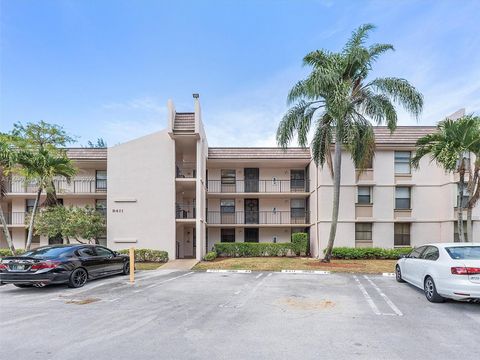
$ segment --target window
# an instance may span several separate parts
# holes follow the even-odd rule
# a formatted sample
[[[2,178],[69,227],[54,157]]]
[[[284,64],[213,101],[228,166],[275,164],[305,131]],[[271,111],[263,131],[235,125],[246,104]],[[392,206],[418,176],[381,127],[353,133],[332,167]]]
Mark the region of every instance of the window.
[[[97,170],[96,173],[96,190],[99,191],[106,191],[107,189],[107,171],[105,170]]]
[[[365,242],[371,242],[372,240],[372,223],[356,223],[355,226],[355,239],[356,241]]]
[[[26,212],[30,212],[29,213],[33,212],[34,205],[35,203],[35,199],[26,199],[26,206],[25,208]]]
[[[372,191],[372,187],[368,186],[359,186],[357,189],[357,203],[360,204],[371,204],[372,202],[371,195]]]
[[[460,199],[462,199],[462,205],[464,208],[467,204],[469,200],[469,193],[467,188],[467,184],[466,183],[463,190],[463,194],[460,193],[460,187],[458,183],[457,185],[457,208],[460,204]]]
[[[439,249],[433,246],[428,246],[421,256],[421,258],[427,260],[436,261],[439,257]]]
[[[396,187],[395,192],[395,209],[410,209],[411,207],[411,191],[410,187]]]
[[[452,259],[461,260],[480,260],[480,246],[464,246],[460,247],[447,247],[446,250],[449,255]]]
[[[106,215],[107,207],[107,203],[106,199],[96,199],[95,204],[96,211],[100,213],[105,216]]]
[[[395,223],[394,226],[394,246],[409,246],[410,244],[410,223]]]
[[[415,249],[409,254],[409,258],[413,258],[416,259],[420,258],[420,257],[426,248],[426,246],[422,246]]]
[[[93,247],[86,247],[84,248],[80,248],[82,249],[78,250],[78,255],[81,257],[91,257],[96,256],[95,251],[94,253]]]
[[[230,200],[220,200],[220,205],[221,213],[223,214],[227,214],[234,213],[235,211],[235,200]]]
[[[306,214],[305,205],[305,199],[292,199],[291,202],[291,217],[294,218],[304,218]]]
[[[221,172],[221,181],[222,185],[230,185],[235,184],[236,174],[235,169],[222,169]]]
[[[411,172],[411,167],[410,163],[411,157],[411,152],[409,151],[395,151],[395,174],[410,174]]]
[[[291,170],[290,174],[291,184],[291,190],[294,191],[305,191],[305,171],[303,170]]]
[[[109,250],[103,247],[97,246],[95,249],[97,256],[104,257],[112,257],[114,256],[112,252]]]
[[[235,242],[235,229],[221,229],[221,242]]]
[[[33,234],[32,239],[32,244],[40,244],[40,235],[37,235]],[[28,235],[28,231],[26,231],[25,234],[25,242],[27,241]]]

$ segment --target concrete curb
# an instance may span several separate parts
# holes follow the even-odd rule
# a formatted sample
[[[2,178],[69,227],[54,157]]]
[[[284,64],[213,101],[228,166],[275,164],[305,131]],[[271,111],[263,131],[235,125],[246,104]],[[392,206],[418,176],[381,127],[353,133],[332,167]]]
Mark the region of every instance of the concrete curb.
[[[331,272],[330,271],[312,270],[281,270],[281,273],[285,273],[300,274],[331,274]]]
[[[214,269],[207,269],[206,272],[211,273],[250,273],[253,271],[249,270],[232,270]]]

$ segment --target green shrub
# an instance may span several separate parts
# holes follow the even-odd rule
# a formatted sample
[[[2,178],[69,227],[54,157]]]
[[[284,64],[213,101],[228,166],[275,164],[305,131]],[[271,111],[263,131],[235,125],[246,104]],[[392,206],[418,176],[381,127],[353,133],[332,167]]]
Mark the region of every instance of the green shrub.
[[[402,255],[409,253],[413,249],[409,248],[405,248],[387,249],[375,247],[373,248],[357,248],[341,247],[333,248],[332,254],[332,258],[337,259],[398,259]]]
[[[165,251],[149,249],[135,249],[135,261],[138,262],[159,262],[164,263],[168,261],[168,253]],[[129,255],[129,249],[123,249],[125,250],[121,250],[117,251],[118,253],[125,254]]]
[[[203,259],[206,261],[212,261],[216,259],[217,255],[218,254],[214,251],[211,251],[206,253]]]
[[[241,242],[237,243],[218,243],[214,245],[215,252],[219,255],[230,257],[250,257],[273,256],[286,256],[291,254],[295,254],[294,246],[293,243],[244,243]]]
[[[308,237],[307,233],[299,232],[298,233],[294,233],[293,232],[291,241],[292,241],[293,250],[298,256],[307,254],[308,244]]]
[[[10,256],[12,256],[10,249],[6,248],[0,248],[0,258]],[[26,251],[23,249],[16,249],[15,251],[15,255],[20,255],[24,253]]]

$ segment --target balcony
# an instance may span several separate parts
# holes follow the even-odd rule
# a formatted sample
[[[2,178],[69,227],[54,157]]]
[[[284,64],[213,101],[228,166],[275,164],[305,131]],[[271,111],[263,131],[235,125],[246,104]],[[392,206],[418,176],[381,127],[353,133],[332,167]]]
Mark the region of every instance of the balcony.
[[[309,191],[308,180],[281,180],[271,179],[269,180],[237,180],[232,183],[222,183],[222,180],[208,180],[208,192],[211,193],[305,193]]]
[[[207,221],[208,225],[288,225],[305,225],[309,224],[309,211],[300,212],[298,211],[293,212],[289,211],[240,211],[232,213],[223,213],[219,211],[207,211]]]
[[[182,204],[177,203],[176,206],[176,219],[183,219],[187,220],[188,219],[195,219],[196,217],[196,205]]]
[[[74,178],[68,182],[66,179],[56,179],[53,181],[57,194],[83,194],[102,193],[106,193],[107,189],[107,179],[96,179]],[[16,194],[21,194],[36,193],[38,188],[36,181],[28,181],[22,178],[17,179],[11,179],[7,181],[7,193]]]
[[[179,179],[195,179],[196,177],[196,170],[194,166],[193,165],[189,166],[181,166],[177,165],[176,168],[176,178]]]
[[[4,214],[7,225],[25,225],[25,217],[26,213],[24,212],[4,212]]]

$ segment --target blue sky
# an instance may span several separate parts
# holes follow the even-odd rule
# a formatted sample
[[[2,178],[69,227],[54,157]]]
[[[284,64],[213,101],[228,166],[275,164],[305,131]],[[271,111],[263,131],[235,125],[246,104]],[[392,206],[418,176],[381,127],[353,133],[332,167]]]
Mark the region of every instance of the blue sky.
[[[425,107],[419,125],[431,125],[461,107],[466,107],[467,112],[480,112],[480,36],[478,30],[479,1],[402,0],[395,1],[271,0],[203,1],[42,0],[0,0],[0,131],[9,131],[13,123],[43,120],[59,124],[78,137],[78,145],[101,136],[112,145],[164,128],[166,124],[166,101],[172,97],[178,111],[192,111],[192,93],[199,92],[210,146],[275,146],[274,132],[286,108],[286,95],[293,84],[305,75],[306,69],[301,67],[301,59],[309,51],[320,48],[339,50],[355,27],[363,23],[372,22],[378,27],[371,37],[371,42],[391,42],[397,50],[377,62],[374,75],[405,77],[425,95]],[[402,112],[400,126],[417,123]]]

